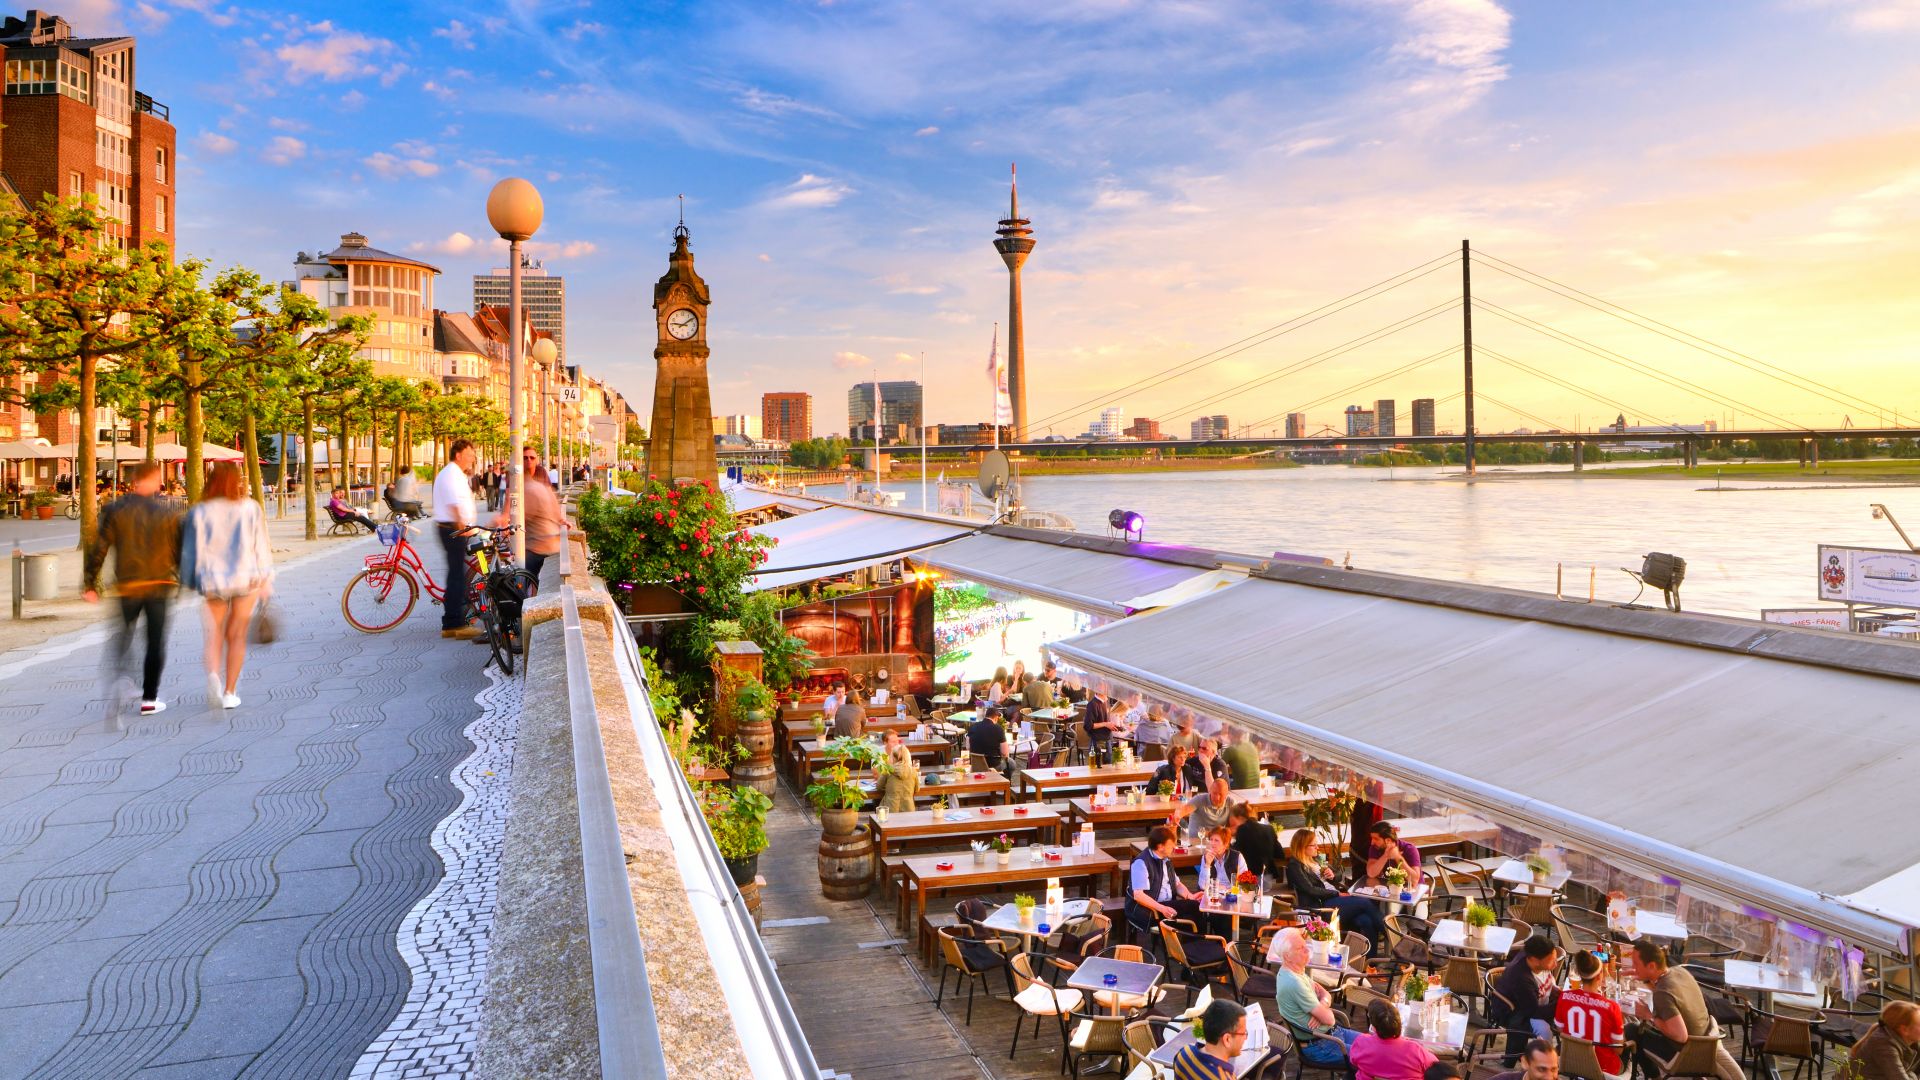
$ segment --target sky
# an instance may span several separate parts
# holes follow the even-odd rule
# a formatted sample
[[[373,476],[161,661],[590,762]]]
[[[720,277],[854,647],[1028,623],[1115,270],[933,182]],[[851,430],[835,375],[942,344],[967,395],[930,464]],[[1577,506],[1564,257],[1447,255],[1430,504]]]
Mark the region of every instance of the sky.
[[[138,87],[169,107],[179,134],[181,253],[286,276],[295,251],[330,250],[347,230],[440,266],[439,305],[467,307],[471,275],[505,263],[483,215],[486,191],[503,176],[526,176],[543,191],[547,218],[532,247],[569,285],[569,354],[646,409],[653,379],[650,285],[665,269],[679,197],[713,304],[709,320],[714,412],[758,414],[762,391],[811,391],[817,431],[845,431],[847,389],[858,379],[926,379],[929,422],[975,423],[989,414],[988,349],[1007,321],[1006,272],[991,244],[1014,162],[1037,244],[1023,277],[1032,434],[1075,434],[1107,405],[1184,434],[1193,415],[1222,413],[1258,434],[1305,410],[1312,431],[1380,398],[1438,398],[1441,429],[1461,429],[1461,241],[1472,241],[1479,430],[1674,422],[1743,427],[1881,423],[1920,413],[1920,0],[1773,0],[1704,4],[1451,0],[1053,0],[590,3],[250,5],[210,0],[75,0],[60,11],[84,34],[138,34]],[[1323,307],[1412,269],[1398,287],[1333,311]],[[1586,298],[1619,304],[1672,329],[1628,323]]]

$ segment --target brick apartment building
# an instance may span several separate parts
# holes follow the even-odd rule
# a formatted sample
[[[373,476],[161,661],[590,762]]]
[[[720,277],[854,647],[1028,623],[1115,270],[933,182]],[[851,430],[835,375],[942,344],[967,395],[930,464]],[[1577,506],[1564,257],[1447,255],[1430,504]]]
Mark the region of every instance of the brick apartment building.
[[[175,134],[167,108],[137,90],[134,37],[78,38],[63,17],[30,9],[25,16],[0,19],[0,65],[4,70],[4,95],[0,95],[0,194],[32,205],[51,192],[66,198],[92,194],[103,212],[117,222],[116,240],[124,246],[139,246],[158,239],[172,249],[175,235]],[[33,415],[0,403],[0,441],[39,437],[58,443],[75,441],[79,431],[73,412]],[[93,436],[108,437],[112,416],[104,408],[97,413]]]
[[[813,435],[813,420],[811,394],[802,392],[772,392],[762,394],[762,430],[764,438],[789,443],[810,439]]]

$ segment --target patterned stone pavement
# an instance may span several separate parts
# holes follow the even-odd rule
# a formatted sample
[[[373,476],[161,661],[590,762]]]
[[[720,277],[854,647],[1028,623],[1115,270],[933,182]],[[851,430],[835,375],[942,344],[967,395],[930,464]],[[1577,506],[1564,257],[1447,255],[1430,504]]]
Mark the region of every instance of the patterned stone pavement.
[[[438,638],[438,610],[422,603],[402,627],[383,635],[361,635],[340,619],[338,593],[371,544],[344,542],[340,548],[283,568],[276,595],[282,640],[251,655],[236,710],[207,709],[197,602],[175,604],[162,715],[111,718],[103,646],[82,636],[50,643],[41,662],[11,662],[0,676],[0,1048],[0,1078],[343,1077],[401,1011],[413,980],[394,941],[403,921],[443,876],[431,838],[464,797],[449,775],[474,749],[463,731],[479,716],[484,648]]]

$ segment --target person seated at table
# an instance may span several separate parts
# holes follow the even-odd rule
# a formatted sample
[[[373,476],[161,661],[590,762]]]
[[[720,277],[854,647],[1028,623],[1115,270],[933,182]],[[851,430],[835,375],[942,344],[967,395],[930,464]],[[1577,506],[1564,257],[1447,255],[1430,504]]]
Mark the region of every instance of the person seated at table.
[[[343,500],[340,491],[336,488],[332,492],[326,508],[330,515],[343,520],[348,520],[364,526],[368,532],[374,532],[378,527],[370,517],[354,508]]]
[[[1377,999],[1369,1002],[1366,1011],[1369,1032],[1358,1036],[1348,1053],[1358,1080],[1423,1080],[1427,1068],[1437,1063],[1437,1058],[1421,1043],[1402,1037],[1403,1029],[1400,1013],[1391,1002]]]
[[[845,685],[837,680],[830,684],[829,689],[822,702],[822,715],[831,720],[839,706],[843,703],[845,696]]]
[[[1519,1068],[1494,1074],[1489,1080],[1560,1080],[1560,1060],[1558,1052],[1553,1043],[1547,1040],[1536,1038],[1528,1042]]]
[[[1258,875],[1264,876],[1275,869],[1275,860],[1279,850],[1277,835],[1273,827],[1255,816],[1249,804],[1241,800],[1235,800],[1230,807],[1228,823],[1233,832],[1233,846],[1243,857],[1249,870]]]
[[[884,735],[885,769],[880,779],[879,805],[890,812],[911,813],[916,807],[915,797],[920,787],[921,775],[909,749],[898,732],[889,731]]]
[[[1608,1077],[1623,1080],[1627,1070],[1617,1050],[1607,1044],[1621,1044],[1624,1039],[1624,1018],[1619,1004],[1606,996],[1604,990],[1605,972],[1603,963],[1595,953],[1583,950],[1572,955],[1570,966],[1571,985],[1559,994],[1554,1014],[1554,1029],[1595,1043],[1595,1054],[1602,1070]]]
[[[1150,795],[1160,795],[1164,784],[1172,784],[1172,798],[1183,800],[1200,788],[1198,770],[1188,768],[1192,754],[1185,748],[1177,747],[1170,749],[1168,758],[1156,768],[1149,781],[1147,790]]]
[[[1850,1050],[1849,1059],[1859,1080],[1912,1080],[1920,1070],[1920,1005],[1904,1001],[1891,1001],[1883,1008],[1878,1021]]]
[[[1211,739],[1203,739],[1196,748],[1193,760],[1193,767],[1208,781],[1216,779],[1230,782],[1230,771],[1226,763],[1219,755],[1218,741]]]
[[[1160,824],[1149,831],[1145,848],[1132,860],[1129,870],[1129,892],[1124,903],[1124,914],[1130,928],[1151,940],[1162,918],[1179,918],[1199,922],[1199,899],[1181,880],[1170,859],[1175,843],[1175,831],[1167,826]]]
[[[1359,1033],[1336,1024],[1330,992],[1308,975],[1310,950],[1303,932],[1297,927],[1286,927],[1275,935],[1271,951],[1277,965],[1275,997],[1278,1011],[1289,1029],[1303,1058],[1316,1065],[1337,1066],[1346,1061],[1348,1052],[1359,1037]]]
[[[1317,862],[1319,837],[1313,829],[1301,828],[1294,833],[1289,843],[1283,876],[1286,884],[1295,894],[1295,907],[1301,909],[1331,909],[1337,913],[1343,926],[1369,937],[1378,953],[1384,929],[1378,906],[1368,898],[1342,894],[1332,883],[1333,873],[1330,867]]]
[[[1644,938],[1632,944],[1630,976],[1652,986],[1651,1005],[1636,997],[1630,1015],[1643,1022],[1635,1038],[1643,1073],[1655,1076],[1660,1070],[1655,1067],[1671,1060],[1689,1038],[1710,1036],[1717,1030],[1696,980],[1688,970],[1670,966],[1665,947]],[[1739,1068],[1723,1042],[1716,1055],[1722,1075],[1733,1075],[1726,1067]]]
[[[1009,674],[1007,685],[1010,693],[1023,688],[1027,677],[1027,673],[1023,660],[1016,660]]]
[[[1531,936],[1524,942],[1520,956],[1509,960],[1493,984],[1494,995],[1487,1003],[1488,1018],[1502,1025],[1509,1032],[1503,1066],[1512,1068],[1530,1038],[1551,1038],[1551,1021],[1554,1016],[1556,991],[1551,988],[1552,972],[1559,959],[1559,950],[1544,936]]]
[[[834,735],[859,737],[865,733],[865,710],[857,698],[843,690],[837,705],[832,714],[833,722]]]
[[[1081,685],[1077,678],[1065,678],[1058,680],[1057,693],[1060,699],[1068,704],[1077,705],[1087,702],[1091,695],[1087,688]]]
[[[1243,1006],[1225,999],[1211,1001],[1199,1018],[1200,1032],[1198,1040],[1182,1047],[1174,1055],[1172,1070],[1173,1080],[1235,1080],[1240,1075],[1233,1064],[1244,1048],[1249,1035],[1247,1012]]]
[[[997,718],[984,712],[981,716],[968,726],[966,738],[971,753],[983,756],[989,769],[1000,770],[1005,767],[1004,754],[1006,732]]]
[[[1420,851],[1416,845],[1399,838],[1397,826],[1392,821],[1382,820],[1374,823],[1370,828],[1370,842],[1369,853],[1365,866],[1365,879],[1368,884],[1379,885],[1384,883],[1382,876],[1390,865],[1398,865],[1407,871],[1409,887],[1417,885],[1423,880]]]
[[[1154,705],[1147,710],[1146,717],[1133,728],[1133,738],[1136,743],[1142,745],[1165,745],[1171,737],[1172,729],[1166,718],[1165,710],[1160,705]]]
[[[1169,746],[1180,746],[1192,750],[1197,749],[1202,738],[1195,729],[1196,717],[1191,711],[1181,710],[1178,720],[1179,724],[1178,729],[1169,739]]]
[[[1187,836],[1193,838],[1210,833],[1215,829],[1223,829],[1227,826],[1231,809],[1231,792],[1226,779],[1214,778],[1201,790],[1189,797],[1179,809]]]
[[[1089,692],[1082,718],[1082,725],[1087,733],[1095,756],[1104,755],[1120,725],[1111,715],[1104,697],[1100,693]]]
[[[1229,743],[1221,752],[1221,757],[1226,763],[1232,787],[1237,790],[1247,790],[1256,788],[1260,785],[1261,765],[1259,751],[1253,740],[1252,732],[1247,729],[1237,729],[1229,733]]]
[[[1022,689],[1023,700],[1029,709],[1051,709],[1057,704],[1053,685],[1046,677],[1031,677]]]
[[[1204,895],[1210,886],[1222,895],[1238,889],[1238,875],[1248,868],[1244,857],[1231,847],[1231,830],[1223,825],[1204,830],[1205,844],[1197,873],[1198,892]],[[1208,914],[1204,932],[1228,936],[1232,934],[1232,916]]]
[[[997,705],[1007,696],[1008,690],[1009,673],[1006,668],[1002,667],[996,670],[985,691],[984,698],[989,705]]]

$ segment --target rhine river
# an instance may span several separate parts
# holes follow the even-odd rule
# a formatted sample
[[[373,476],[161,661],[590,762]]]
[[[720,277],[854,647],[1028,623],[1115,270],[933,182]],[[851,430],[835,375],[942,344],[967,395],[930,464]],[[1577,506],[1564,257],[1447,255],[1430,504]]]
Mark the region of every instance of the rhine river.
[[[1716,493],[1711,480],[1679,477],[1615,478],[1529,475],[1545,467],[1485,470],[1474,484],[1461,481],[1459,470],[1311,466],[1298,469],[1035,477],[1025,481],[1028,504],[1068,515],[1080,532],[1103,533],[1109,510],[1123,507],[1146,516],[1146,541],[1202,546],[1264,557],[1279,551],[1320,556],[1360,568],[1553,593],[1556,564],[1564,564],[1567,595],[1585,597],[1591,567],[1598,568],[1596,594],[1601,601],[1629,602],[1639,586],[1619,569],[1638,569],[1645,553],[1664,550],[1688,560],[1681,596],[1684,609],[1756,618],[1763,607],[1820,607],[1815,598],[1816,543],[1902,548],[1891,526],[1871,518],[1870,503],[1884,502],[1911,528],[1920,526],[1920,487],[1836,488],[1816,483],[1787,486],[1777,481],[1728,482]],[[907,509],[921,505],[918,481],[884,485],[904,494]],[[1639,602],[1659,606],[1661,598],[1650,590]],[[838,485],[817,490],[834,498],[842,494]]]

